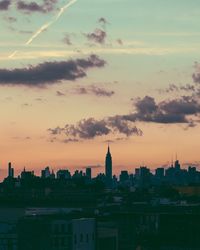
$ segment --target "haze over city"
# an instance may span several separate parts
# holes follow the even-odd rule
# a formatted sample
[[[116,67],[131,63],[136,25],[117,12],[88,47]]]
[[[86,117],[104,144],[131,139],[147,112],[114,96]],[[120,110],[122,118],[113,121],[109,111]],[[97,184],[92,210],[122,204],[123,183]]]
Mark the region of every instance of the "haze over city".
[[[31,2],[3,0],[0,4],[0,26],[1,30],[0,45],[0,110],[1,118],[0,129],[1,133],[0,148],[0,175],[5,176],[8,162],[13,162],[16,172],[22,170],[24,166],[39,173],[41,169],[48,165],[54,169],[65,168],[72,170],[89,166],[93,167],[93,172],[103,172],[108,141],[112,147],[113,165],[113,173],[118,174],[123,168],[132,171],[143,164],[153,169],[162,165],[168,167],[177,154],[183,167],[190,165],[199,166],[200,129],[199,124],[200,104],[199,100],[200,86],[200,47],[199,42],[200,34],[198,25],[200,20],[199,10],[200,4],[197,0],[190,1],[182,0],[173,1],[155,0],[106,0],[96,1],[88,0],[66,1],[46,0],[31,4]]]

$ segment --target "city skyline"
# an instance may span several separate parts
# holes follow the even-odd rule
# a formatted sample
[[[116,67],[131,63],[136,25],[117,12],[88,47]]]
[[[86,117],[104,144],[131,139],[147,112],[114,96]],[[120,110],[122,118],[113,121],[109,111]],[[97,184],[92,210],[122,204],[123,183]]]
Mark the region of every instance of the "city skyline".
[[[199,123],[200,107],[199,95],[200,91],[200,48],[199,43],[200,33],[198,29],[200,2],[195,0],[191,3],[186,0],[170,1],[151,0],[147,1],[129,0],[103,0],[99,1],[85,0],[58,0],[18,1],[0,0],[0,26],[2,34],[0,40],[0,86],[1,118],[0,129],[1,133],[0,148],[0,174],[7,170],[7,162],[11,161],[19,173],[25,166],[38,172],[45,166],[50,165],[55,169],[67,167],[72,170],[90,165],[101,166],[101,168],[95,167],[94,172],[104,168],[105,145],[110,141],[114,158],[114,171],[119,174],[122,169],[131,170],[143,164],[153,169],[159,166],[168,165],[177,153],[183,165],[199,165],[200,131]]]
[[[47,164],[46,166],[42,166],[38,169],[32,169],[28,166],[24,166],[23,168],[15,168],[14,164],[10,162],[7,163],[7,167],[1,169],[0,174],[1,172],[0,179],[1,181],[8,176],[12,178],[20,176],[23,171],[33,172],[37,176],[42,176],[42,172],[48,169],[49,173],[55,173],[61,171],[68,171],[72,174],[76,173],[77,171],[83,174],[88,174],[94,178],[100,174],[104,174],[109,185],[110,180],[115,176],[119,178],[122,172],[126,172],[130,174],[136,174],[138,169],[143,168],[147,168],[152,173],[156,173],[157,169],[163,168],[163,172],[164,171],[172,167],[176,169],[177,163],[180,169],[180,166],[183,170],[187,170],[189,167],[194,168],[198,171],[199,167],[198,163],[193,163],[189,162],[185,163],[180,163],[176,152],[175,157],[170,161],[163,165],[161,164],[154,167],[156,168],[151,168],[151,166],[144,164],[142,164],[129,168],[122,166],[113,165],[112,156],[110,146],[108,143],[107,147],[107,151],[104,158],[104,164],[100,165],[100,164],[95,165],[90,164],[83,166],[78,166],[74,167],[66,165],[57,167],[52,166],[51,164]]]

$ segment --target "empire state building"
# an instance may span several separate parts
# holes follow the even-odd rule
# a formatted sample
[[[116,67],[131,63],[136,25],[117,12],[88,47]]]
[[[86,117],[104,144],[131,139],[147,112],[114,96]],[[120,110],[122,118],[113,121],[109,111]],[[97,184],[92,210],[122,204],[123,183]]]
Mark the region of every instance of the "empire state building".
[[[110,148],[108,145],[108,150],[106,155],[105,164],[105,173],[107,180],[112,180],[112,157],[110,152]]]

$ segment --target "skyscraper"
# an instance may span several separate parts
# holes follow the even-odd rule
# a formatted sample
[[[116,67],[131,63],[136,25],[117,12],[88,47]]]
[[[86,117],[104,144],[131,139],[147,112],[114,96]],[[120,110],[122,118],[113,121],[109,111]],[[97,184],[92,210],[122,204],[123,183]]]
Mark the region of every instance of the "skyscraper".
[[[87,169],[86,167],[86,176],[90,181],[92,177],[91,169],[89,166]]]
[[[12,165],[10,161],[8,164],[8,177],[10,178],[14,178],[14,168],[12,168]]]
[[[112,180],[112,157],[110,152],[110,148],[108,145],[108,150],[106,155],[105,164],[105,173],[107,180]]]

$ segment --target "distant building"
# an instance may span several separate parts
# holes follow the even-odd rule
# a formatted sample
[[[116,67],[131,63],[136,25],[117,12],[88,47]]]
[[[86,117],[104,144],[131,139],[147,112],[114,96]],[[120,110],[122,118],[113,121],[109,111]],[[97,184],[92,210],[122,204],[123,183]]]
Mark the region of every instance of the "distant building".
[[[176,170],[180,170],[180,164],[178,160],[176,160],[175,163],[175,168]]]
[[[18,248],[18,240],[16,228],[16,225],[11,223],[1,222],[0,223],[0,249],[5,250],[17,250]]]
[[[155,172],[155,176],[160,179],[164,178],[164,171],[165,173],[164,168],[157,168]]]
[[[129,176],[128,171],[124,170],[122,171],[121,172],[120,177],[120,181],[121,183],[125,182],[129,180]]]
[[[26,171],[25,167],[24,169],[21,173],[21,179],[29,180],[33,178],[34,176],[34,171]]]
[[[65,218],[65,216],[32,216],[26,217],[20,220],[18,224],[19,236],[19,249],[22,250],[32,249],[36,250],[68,250],[95,250],[96,240],[96,224],[95,219],[85,218],[75,219]]]
[[[45,169],[41,171],[41,177],[44,178],[49,178],[51,176],[50,169],[51,168],[47,167]]]
[[[105,174],[108,181],[111,181],[112,179],[112,157],[110,152],[110,148],[108,145],[108,150],[106,155],[105,164]]]
[[[92,177],[92,173],[91,168],[87,167],[89,168],[86,168],[86,176],[90,181]]]
[[[72,220],[71,224],[72,226],[72,233],[73,237],[72,250],[95,250],[96,240],[96,224],[95,219],[89,218],[84,218],[82,219],[76,219]]]
[[[107,222],[100,222],[102,223],[98,223],[97,230],[97,250],[107,250],[105,249],[114,250],[118,250],[118,231],[117,227],[113,223]]]
[[[14,178],[14,167],[13,169],[12,165],[10,161],[8,164],[8,177],[10,178]]]
[[[57,173],[57,179],[71,179],[71,175],[69,171],[70,170],[58,170]]]

